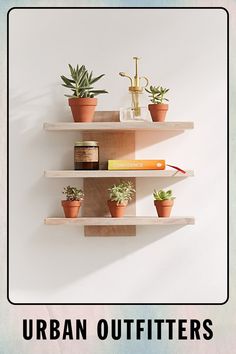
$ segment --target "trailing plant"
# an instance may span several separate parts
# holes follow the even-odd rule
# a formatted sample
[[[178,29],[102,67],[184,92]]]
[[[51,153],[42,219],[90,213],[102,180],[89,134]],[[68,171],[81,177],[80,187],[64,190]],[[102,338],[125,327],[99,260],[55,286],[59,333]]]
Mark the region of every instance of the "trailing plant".
[[[71,78],[68,78],[63,75],[62,74],[61,78],[63,82],[62,86],[72,90],[72,94],[70,95],[65,95],[66,97],[77,98],[92,98],[100,94],[107,93],[107,91],[105,90],[95,90],[93,86],[93,84],[102,78],[105,74],[99,75],[101,76],[94,77],[92,72],[91,70],[90,74],[84,65],[80,66],[78,65],[74,68],[69,64],[68,63],[69,66]]]
[[[71,201],[78,201],[83,199],[84,195],[83,191],[80,189],[75,188],[77,187],[66,186],[68,187],[64,187],[64,189],[62,193],[66,195],[66,200]]]
[[[172,190],[168,190],[166,191],[162,190],[156,191],[156,188],[153,193],[154,200],[160,201],[167,200],[172,200],[176,198],[172,196]]]
[[[109,195],[109,199],[112,201],[116,201],[118,205],[119,204],[125,203],[129,201],[133,198],[134,193],[136,192],[132,183],[133,182],[127,181],[122,181],[122,182],[116,185],[115,184],[110,188],[108,189]]]
[[[164,88],[161,86],[156,86],[158,87],[152,86],[150,86],[148,90],[147,87],[145,90],[149,93],[150,93],[149,97],[151,98],[151,102],[154,104],[161,104],[165,101],[169,101],[168,99],[164,97],[165,95],[169,90],[170,89]]]

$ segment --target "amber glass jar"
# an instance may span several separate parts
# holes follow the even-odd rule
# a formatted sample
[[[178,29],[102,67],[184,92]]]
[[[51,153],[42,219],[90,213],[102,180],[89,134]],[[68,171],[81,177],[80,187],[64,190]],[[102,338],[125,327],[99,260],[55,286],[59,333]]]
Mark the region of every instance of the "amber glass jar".
[[[74,169],[77,170],[98,170],[99,168],[99,147],[98,142],[94,141],[80,141],[75,143],[74,148]]]

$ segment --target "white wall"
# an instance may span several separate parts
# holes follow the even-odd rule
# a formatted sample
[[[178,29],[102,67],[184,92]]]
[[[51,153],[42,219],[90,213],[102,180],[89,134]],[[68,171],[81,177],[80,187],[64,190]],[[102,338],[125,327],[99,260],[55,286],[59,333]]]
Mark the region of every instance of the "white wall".
[[[226,56],[226,13],[222,10],[182,10],[178,9],[144,10],[74,10],[32,10],[20,9],[11,11],[10,18],[10,299],[15,302],[221,302],[226,299]],[[60,84],[60,74],[67,74],[67,64],[85,64],[97,74],[106,73],[105,78],[99,82],[100,87],[108,89],[109,95],[100,95],[98,110],[116,110],[125,105],[128,81],[118,76],[119,71],[133,72],[133,55],[141,56],[141,74],[150,78],[152,83],[170,87],[170,109],[167,120],[194,120],[195,130],[181,134],[161,133],[138,133],[136,141],[136,158],[164,158],[170,163],[195,170],[196,177],[180,181],[172,179],[137,179],[137,215],[155,215],[151,193],[154,188],[171,186],[177,198],[173,212],[176,215],[195,215],[197,225],[180,228],[174,227],[137,227],[137,237],[117,238],[84,238],[82,228],[75,226],[44,226],[43,219],[47,216],[63,215],[60,204],[62,187],[73,182],[68,179],[45,179],[42,172],[46,169],[73,169],[73,144],[79,137],[78,133],[66,132],[44,132],[42,126],[45,121],[71,121],[71,114],[64,96],[65,91]],[[82,180],[74,181],[78,186],[82,186]]]

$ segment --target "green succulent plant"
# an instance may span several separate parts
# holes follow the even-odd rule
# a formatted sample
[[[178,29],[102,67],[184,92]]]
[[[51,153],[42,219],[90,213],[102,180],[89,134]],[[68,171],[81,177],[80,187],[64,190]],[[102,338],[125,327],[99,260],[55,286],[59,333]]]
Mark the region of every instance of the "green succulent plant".
[[[164,97],[167,92],[170,90],[166,88],[164,88],[161,86],[150,86],[148,90],[147,88],[144,90],[150,94],[149,97],[151,98],[151,102],[154,104],[160,104],[164,102],[165,101],[169,101],[168,99]]]
[[[157,191],[156,188],[153,193],[154,200],[160,201],[167,200],[172,200],[176,198],[172,196],[172,190],[166,190],[168,191],[161,190]]]
[[[78,201],[83,199],[84,195],[83,191],[80,189],[75,188],[77,187],[66,186],[68,187],[64,187],[64,189],[62,193],[66,195],[66,200],[71,201]]]
[[[77,98],[92,98],[100,94],[107,93],[107,91],[105,90],[95,90],[93,86],[93,84],[102,78],[105,74],[99,75],[101,76],[94,77],[92,72],[91,70],[90,74],[84,65],[80,66],[78,65],[74,68],[69,64],[68,63],[69,66],[71,78],[68,78],[63,75],[62,74],[61,78],[63,82],[62,86],[63,86],[73,91],[71,95],[65,95],[66,97]]]
[[[116,201],[118,205],[119,204],[125,203],[131,200],[132,200],[134,193],[136,192],[132,183],[133,182],[127,181],[120,181],[122,182],[116,185],[115,184],[110,188],[108,189],[109,195],[109,199],[112,201]]]

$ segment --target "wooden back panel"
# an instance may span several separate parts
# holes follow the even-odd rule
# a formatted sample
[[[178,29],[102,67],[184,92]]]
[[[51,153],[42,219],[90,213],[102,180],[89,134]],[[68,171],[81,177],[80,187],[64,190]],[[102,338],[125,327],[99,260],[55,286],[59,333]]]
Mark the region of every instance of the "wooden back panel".
[[[83,132],[82,140],[94,140],[99,142],[99,149],[100,169],[107,169],[107,159],[135,159],[135,132],[131,131],[119,131],[117,132]],[[85,197],[83,211],[83,216],[89,216],[93,217],[98,216],[110,216],[109,210],[107,205],[108,195],[107,189],[113,184],[120,182],[120,178],[88,178],[84,180],[84,187]],[[85,236],[136,236],[136,226],[129,226],[84,226]],[[97,112],[95,115],[95,121],[119,121],[119,112],[111,112]],[[126,209],[126,215],[136,215],[135,198],[129,204]],[[131,180],[135,187],[135,178],[124,178],[121,180]]]

